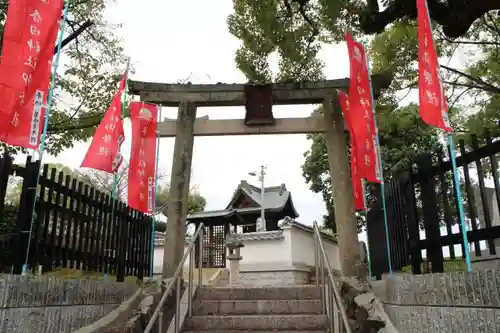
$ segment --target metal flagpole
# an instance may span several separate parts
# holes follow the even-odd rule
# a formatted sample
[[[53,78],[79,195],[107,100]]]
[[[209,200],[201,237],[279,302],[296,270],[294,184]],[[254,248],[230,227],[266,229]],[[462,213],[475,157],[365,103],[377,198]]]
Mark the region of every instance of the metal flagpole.
[[[384,218],[384,224],[386,241],[387,257],[388,262],[389,274],[392,275],[392,268],[391,251],[389,233],[388,223],[386,202],[385,193],[385,188],[383,172],[383,166],[381,153],[380,148],[380,142],[378,133],[378,129],[375,110],[374,102],[375,104],[371,79],[371,73],[370,68],[367,57],[365,55],[365,60],[368,72],[368,75],[370,83],[370,91],[372,103],[372,110],[375,127],[377,148],[377,156],[379,164],[380,175],[381,181],[380,188],[381,196]],[[367,237],[368,240],[368,234]]]
[[[366,246],[367,256],[368,268],[369,280],[370,286],[372,283],[372,277],[371,260],[369,248],[368,232],[368,228],[366,224]],[[366,199],[365,186],[365,182],[362,178],[361,181],[362,181],[363,195],[363,199],[365,203],[365,208],[366,206]],[[366,210],[364,215],[366,220],[367,223],[367,214]]]
[[[116,171],[113,175],[113,181],[111,195],[112,200],[111,217],[110,224],[113,225],[114,218],[115,212],[115,207],[118,183],[118,174]],[[107,268],[105,264],[104,269],[104,280],[107,281],[108,277],[108,266]],[[115,249],[106,249],[109,251],[108,254]]]
[[[159,158],[160,136],[160,132],[157,125],[157,146],[156,155],[155,174],[154,189],[153,193],[154,197],[153,199],[152,218],[151,244],[150,261],[150,272],[149,277],[152,281],[153,275],[154,253],[155,228],[156,220],[156,193],[158,181],[158,170]],[[161,122],[161,115],[162,111],[161,107],[158,107],[158,119],[157,123]]]
[[[471,272],[471,262],[469,250],[469,245],[467,233],[467,227],[465,223],[465,218],[464,214],[463,201],[460,188],[460,181],[458,172],[456,164],[456,154],[454,146],[453,138],[451,134],[447,134],[447,142],[449,150],[449,156],[452,168],[454,188],[457,202],[457,207],[459,215],[461,232],[462,232],[463,238],[464,251],[465,251],[464,255],[466,263],[466,268],[467,272]],[[430,18],[427,0],[425,2],[429,26],[432,33],[432,22]],[[442,97],[441,104],[445,103],[444,98],[445,98],[443,89]],[[441,86],[442,84],[441,80],[439,76],[439,82]],[[439,66],[438,68],[438,76],[439,74]]]
[[[115,210],[117,197],[118,179],[118,175],[119,165],[118,168],[113,174],[114,176],[111,196],[112,194],[112,203],[111,220],[111,224],[113,223],[115,215]],[[124,76],[125,76],[124,81],[125,79],[124,89],[122,98],[121,103],[121,105],[122,125],[124,121],[123,116],[127,98],[127,85],[129,65],[128,61],[127,64]],[[107,280],[108,276],[107,271],[108,270],[104,269],[104,280]],[[119,151],[118,150],[117,154],[121,152]],[[120,148],[119,146],[118,149]]]
[[[451,162],[452,168],[454,185],[457,202],[457,207],[459,215],[460,221],[460,227],[462,232],[463,238],[464,249],[465,253],[464,254],[466,265],[467,272],[471,272],[471,262],[468,243],[467,228],[465,222],[463,203],[460,187],[460,182],[457,168],[456,163],[456,154],[453,141],[452,135],[448,133],[447,139],[449,150],[449,157]]]
[[[41,165],[44,152],[49,119],[53,100],[57,77],[57,70],[59,63],[66,20],[69,6],[70,0],[64,0],[65,2],[63,13],[63,17],[60,24],[55,60],[53,64],[51,78],[51,83],[48,94],[44,123],[39,152],[39,160]],[[27,275],[27,268],[31,243],[31,239],[33,228],[33,224],[35,216],[35,209],[38,198],[38,192],[37,190],[40,178],[40,173],[38,171],[36,185],[34,189],[35,193],[35,199],[33,202],[29,232],[25,260],[22,269],[22,274]]]

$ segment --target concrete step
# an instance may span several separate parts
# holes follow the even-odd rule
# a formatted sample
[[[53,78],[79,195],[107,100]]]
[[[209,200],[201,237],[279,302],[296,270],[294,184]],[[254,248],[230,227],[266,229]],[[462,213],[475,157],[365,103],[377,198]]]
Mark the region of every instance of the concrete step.
[[[252,333],[325,333],[327,329],[322,329],[320,330],[276,330],[256,331],[252,331]],[[198,330],[194,331],[183,331],[183,333],[249,333],[249,331],[247,330]]]
[[[204,301],[195,301],[193,304],[193,315],[206,315],[241,314],[317,314],[321,314],[322,309],[320,300],[208,300]]]
[[[200,301],[211,300],[315,300],[320,299],[320,289],[314,286],[293,286],[275,287],[277,286],[268,287],[262,286],[264,287],[204,287],[197,291],[196,300]]]
[[[219,332],[222,330],[238,330],[255,331],[278,330],[291,330],[314,331],[327,329],[327,316],[325,315],[236,315],[223,315],[221,316],[195,316],[187,318],[185,323],[184,330],[189,331],[211,330]]]

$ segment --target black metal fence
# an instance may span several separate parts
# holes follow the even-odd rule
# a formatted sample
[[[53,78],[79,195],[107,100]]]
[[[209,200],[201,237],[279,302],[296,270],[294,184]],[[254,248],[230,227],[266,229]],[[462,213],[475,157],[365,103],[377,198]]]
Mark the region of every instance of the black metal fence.
[[[459,216],[450,160],[444,160],[443,152],[421,154],[409,170],[398,178],[386,182],[385,191],[392,267],[394,271],[402,270],[409,265],[414,274],[445,271],[450,261],[455,264],[463,260],[465,252],[462,241],[463,237],[459,224]],[[488,136],[482,143],[473,135],[466,141],[462,139],[459,143],[459,154],[456,161],[461,181],[460,190],[464,207],[465,221],[468,226],[468,230],[469,252],[473,258],[496,254],[495,240],[500,238],[500,188],[497,159],[496,154],[500,152],[500,141],[493,142]],[[373,275],[378,276],[389,271],[388,264],[383,211],[377,202],[369,211],[367,217],[367,231]],[[491,182],[494,187],[487,187],[485,182]]]
[[[116,275],[118,281],[123,281],[126,276],[136,276],[141,279],[145,275],[149,274],[151,249],[151,217],[132,209],[123,203],[70,176],[44,165],[37,185],[37,180],[40,170],[40,161],[32,162],[29,156],[24,167],[13,164],[11,157],[5,156],[0,159],[0,271],[6,272],[20,273],[26,258],[28,245],[28,267],[34,271],[41,265],[44,273],[59,268],[68,268]],[[15,175],[22,178],[22,186],[18,206],[6,201],[6,194],[9,178]],[[32,209],[35,202],[35,214],[32,225]]]

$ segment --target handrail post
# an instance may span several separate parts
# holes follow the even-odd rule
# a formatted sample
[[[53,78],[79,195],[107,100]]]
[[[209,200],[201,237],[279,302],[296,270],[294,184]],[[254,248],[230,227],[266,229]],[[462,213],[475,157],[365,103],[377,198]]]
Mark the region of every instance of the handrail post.
[[[334,326],[334,318],[335,312],[334,314],[335,303],[335,299],[333,295],[333,283],[329,278],[328,283],[328,308],[329,316],[328,314],[330,325],[330,332],[333,332]]]
[[[322,256],[320,259],[320,285],[322,297],[322,304],[323,314],[326,314],[326,307],[325,282],[324,269],[325,271],[324,259]]]
[[[161,311],[159,312],[158,323],[158,333],[163,333],[163,311]]]
[[[192,287],[194,275],[194,265],[195,255],[194,257],[195,250],[193,247],[190,251],[189,262],[189,267],[188,288],[188,316],[192,316]]]
[[[313,233],[314,254],[315,276],[315,281],[316,287],[319,287],[319,261],[318,263],[319,253],[318,242],[317,237],[315,233]]]
[[[178,278],[177,276],[176,294],[176,298],[175,317],[175,333],[179,333],[180,331],[180,304],[181,284],[181,280],[180,275]]]
[[[204,227],[201,227],[199,235],[199,253],[198,280],[198,284],[199,288],[201,288],[203,284],[202,279],[203,258],[203,249],[204,231]]]

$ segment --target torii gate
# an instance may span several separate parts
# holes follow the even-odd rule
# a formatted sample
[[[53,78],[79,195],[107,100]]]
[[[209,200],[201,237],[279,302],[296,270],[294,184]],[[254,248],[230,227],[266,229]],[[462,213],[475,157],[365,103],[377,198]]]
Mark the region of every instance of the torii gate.
[[[199,136],[247,135],[256,134],[293,134],[324,133],[327,141],[328,157],[335,201],[335,219],[337,223],[339,254],[351,254],[340,258],[342,268],[355,267],[357,263],[350,259],[358,248],[352,245],[357,243],[356,221],[353,213],[354,209],[347,144],[344,132],[344,122],[336,89],[348,90],[349,79],[340,79],[314,82],[257,85],[247,84],[215,84],[211,85],[175,84],[129,81],[130,94],[139,95],[142,101],[164,106],[179,107],[177,120],[165,120],[159,123],[159,132],[161,137],[175,137],[173,162],[171,175],[168,214],[168,229],[165,242],[166,246],[163,267],[163,276],[167,277],[173,275],[183,255],[185,224],[187,216],[194,137]],[[272,105],[315,104],[323,103],[324,114],[312,117],[275,119],[272,112]],[[198,106],[203,107],[232,106],[246,106],[246,119],[211,120],[206,117],[196,119],[196,110]],[[375,97],[379,95],[381,89],[386,89],[393,78],[385,73],[371,76]]]

